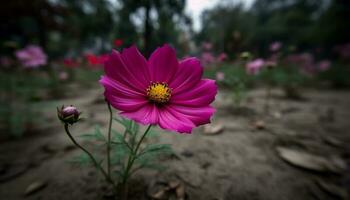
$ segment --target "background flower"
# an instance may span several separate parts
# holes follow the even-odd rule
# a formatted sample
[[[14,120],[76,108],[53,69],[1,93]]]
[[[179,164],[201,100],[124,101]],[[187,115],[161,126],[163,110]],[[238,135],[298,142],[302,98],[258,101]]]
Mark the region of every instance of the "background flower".
[[[281,46],[282,48],[282,43],[277,41],[270,44],[270,51],[276,51],[280,50]]]
[[[48,64],[47,63],[47,57],[45,53],[43,51],[41,47],[34,45],[29,45],[23,49],[16,51],[15,54],[17,58],[21,63],[24,67],[33,68]]]
[[[257,59],[247,63],[246,66],[246,71],[248,74],[255,75],[258,73],[259,73],[260,69],[264,66],[265,63],[263,59],[259,58],[260,59]]]

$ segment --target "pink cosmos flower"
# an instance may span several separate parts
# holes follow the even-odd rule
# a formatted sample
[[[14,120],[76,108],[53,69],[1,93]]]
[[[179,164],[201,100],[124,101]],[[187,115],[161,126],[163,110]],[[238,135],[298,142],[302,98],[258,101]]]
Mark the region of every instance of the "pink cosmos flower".
[[[41,47],[34,45],[29,45],[23,49],[19,50],[16,51],[15,54],[17,58],[22,64],[24,67],[31,68],[36,68],[43,65],[47,64],[47,57],[45,53],[43,51]]]
[[[273,52],[280,50],[281,46],[282,48],[282,43],[277,41],[270,44],[270,51],[274,51]]]
[[[321,61],[318,65],[318,70],[321,71],[327,71],[331,66],[331,62],[328,60],[325,60]]]
[[[149,124],[158,125],[163,129],[176,131],[180,133],[190,133],[194,127],[209,123],[215,109],[209,105],[214,101],[217,91],[217,87],[214,80],[206,79],[202,79],[203,68],[197,58],[188,58],[178,62],[175,51],[168,44],[158,48],[153,52],[148,61],[143,57],[135,46],[125,49],[120,53],[114,49],[110,55],[109,59],[105,64],[105,75],[101,77],[100,82],[104,87],[105,91],[104,95],[114,108],[120,110],[120,114],[124,117],[128,118],[145,125]]]
[[[217,72],[216,75],[216,80],[221,81],[223,81],[225,78],[225,74],[222,72]]]
[[[202,44],[202,48],[207,51],[211,50],[213,46],[212,43],[208,42],[203,42]]]
[[[64,72],[60,72],[59,75],[59,79],[63,81],[67,80],[69,77],[68,73],[63,71]]]
[[[227,54],[226,53],[222,53],[220,54],[219,54],[218,58],[217,58],[219,62],[222,62],[227,59]]]
[[[215,57],[211,54],[213,53],[208,52],[204,52],[203,54],[202,52],[201,59],[201,63],[204,63],[202,64],[207,65],[211,64],[215,62]]]
[[[246,66],[246,71],[248,74],[255,75],[258,73],[259,73],[260,69],[264,66],[265,63],[263,59],[259,58],[247,63]]]

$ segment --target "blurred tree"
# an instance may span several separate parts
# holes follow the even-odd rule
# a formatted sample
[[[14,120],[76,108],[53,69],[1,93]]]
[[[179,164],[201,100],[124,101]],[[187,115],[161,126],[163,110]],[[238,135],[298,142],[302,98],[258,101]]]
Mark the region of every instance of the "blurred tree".
[[[215,8],[211,10],[206,10],[202,15],[202,20],[203,28],[196,38],[197,41],[209,41],[213,43],[217,48],[217,50],[227,52],[237,52],[247,48],[250,43],[251,38],[253,34],[252,30],[254,25],[254,19],[252,15],[244,9],[243,4],[229,6],[227,5],[220,5]]]
[[[137,28],[130,20],[132,16],[137,15],[142,15],[141,19],[141,23],[143,27],[141,32],[144,52],[146,55],[150,55],[151,50],[163,43],[172,43],[173,45],[177,45],[178,41],[177,41],[180,31],[179,25],[188,25],[189,19],[184,15],[185,0],[120,0],[122,6],[119,12],[119,19],[123,20],[123,25],[118,31],[118,35],[126,38],[130,37],[136,39],[135,33]],[[136,41],[130,41],[134,43]]]
[[[221,2],[218,6],[213,9],[207,10],[202,14],[202,29],[196,36],[196,41],[199,42],[206,40],[212,42],[217,51],[225,51],[230,55],[243,50],[252,50],[257,54],[263,56],[269,53],[267,50],[269,45],[275,41],[280,41],[286,46],[292,45],[298,47],[299,50],[316,50],[323,49],[325,53],[329,52],[335,44],[343,44],[349,42],[350,26],[350,21],[344,19],[350,18],[350,2],[346,0],[256,0],[251,8],[247,9],[243,5],[226,1]]]

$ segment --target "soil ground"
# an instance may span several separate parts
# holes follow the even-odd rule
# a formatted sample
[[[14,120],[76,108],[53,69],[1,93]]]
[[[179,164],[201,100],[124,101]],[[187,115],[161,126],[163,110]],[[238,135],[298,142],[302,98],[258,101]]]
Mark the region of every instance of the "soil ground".
[[[218,109],[213,119],[213,125],[223,125],[223,131],[216,134],[204,134],[204,127],[199,127],[190,135],[182,135],[156,129],[161,133],[158,138],[146,141],[172,144],[175,155],[161,159],[160,162],[168,168],[163,171],[144,169],[135,174],[129,185],[130,200],[151,199],[150,195],[161,183],[177,180],[184,184],[187,199],[194,200],[281,200],[345,199],[349,198],[350,178],[350,122],[350,91],[333,91],[307,90],[303,91],[304,99],[297,101],[283,98],[282,91],[273,90],[269,114],[263,112],[264,90],[250,91],[246,100],[240,108],[235,108],[227,91],[220,91],[214,105]],[[56,105],[69,104],[76,105],[87,119],[72,127],[72,133],[76,135],[91,131],[96,123],[106,128],[107,124],[108,110],[103,101],[102,90],[93,88],[89,90],[78,90],[68,98],[52,103],[48,119],[37,133],[28,134],[19,140],[3,140],[0,144],[0,173],[2,177],[0,184],[0,199],[5,200],[27,199],[32,200],[84,200],[111,199],[105,194],[108,189],[101,177],[93,168],[76,166],[66,162],[81,152],[73,146],[65,134],[62,126],[56,118]],[[308,170],[281,159],[277,150],[278,147],[283,147],[302,150],[310,153],[327,157],[338,157],[347,163],[347,169],[335,172]],[[29,185],[37,181],[46,183],[42,189],[25,197],[24,192]],[[256,121],[262,121],[257,129]],[[114,128],[121,129],[115,123]]]

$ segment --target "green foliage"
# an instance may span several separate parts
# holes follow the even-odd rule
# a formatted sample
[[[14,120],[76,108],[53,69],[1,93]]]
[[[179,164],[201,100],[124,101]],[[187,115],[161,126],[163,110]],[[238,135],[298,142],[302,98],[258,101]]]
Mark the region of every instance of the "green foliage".
[[[100,128],[98,125],[94,127],[96,128],[95,129],[93,133],[89,133],[80,135],[80,137],[85,139],[93,141],[93,140],[101,142],[105,142],[107,141],[104,135],[101,133]]]
[[[48,104],[42,101],[46,98],[51,88],[50,81],[44,72],[40,71],[36,73],[30,71],[14,70],[12,71],[2,71],[0,74],[0,89],[2,92],[0,98],[0,130],[10,135],[18,138],[22,136],[24,132],[35,129],[44,119],[43,114],[44,110],[49,107]]]
[[[124,177],[128,177],[138,170],[145,168],[150,168],[158,170],[166,169],[157,162],[159,157],[163,155],[168,155],[173,153],[170,145],[166,144],[149,144],[142,148],[137,149],[137,147],[141,141],[140,128],[138,124],[133,121],[118,117],[113,119],[125,128],[123,133],[113,129],[111,131],[112,134],[110,143],[111,147],[111,158],[110,160],[114,170],[112,173],[118,177],[118,181],[122,181]],[[102,155],[104,154],[108,144],[108,139],[103,135],[99,126],[96,126],[93,132],[80,135],[80,138],[82,138],[93,143],[100,143],[99,145],[95,145],[94,151],[96,155]],[[88,155],[84,153],[74,158],[69,162],[77,164],[81,166],[90,166],[93,164]],[[149,129],[148,135],[144,138],[150,138],[159,135],[156,131]],[[100,164],[101,165],[103,161],[102,159],[97,159]],[[134,160],[132,165],[130,165],[130,160]]]
[[[337,88],[343,88],[350,87],[350,81],[349,77],[350,77],[350,66],[344,63],[333,63],[331,68],[328,70],[319,74],[318,76],[318,80],[331,82],[329,83],[333,84],[331,85]]]

